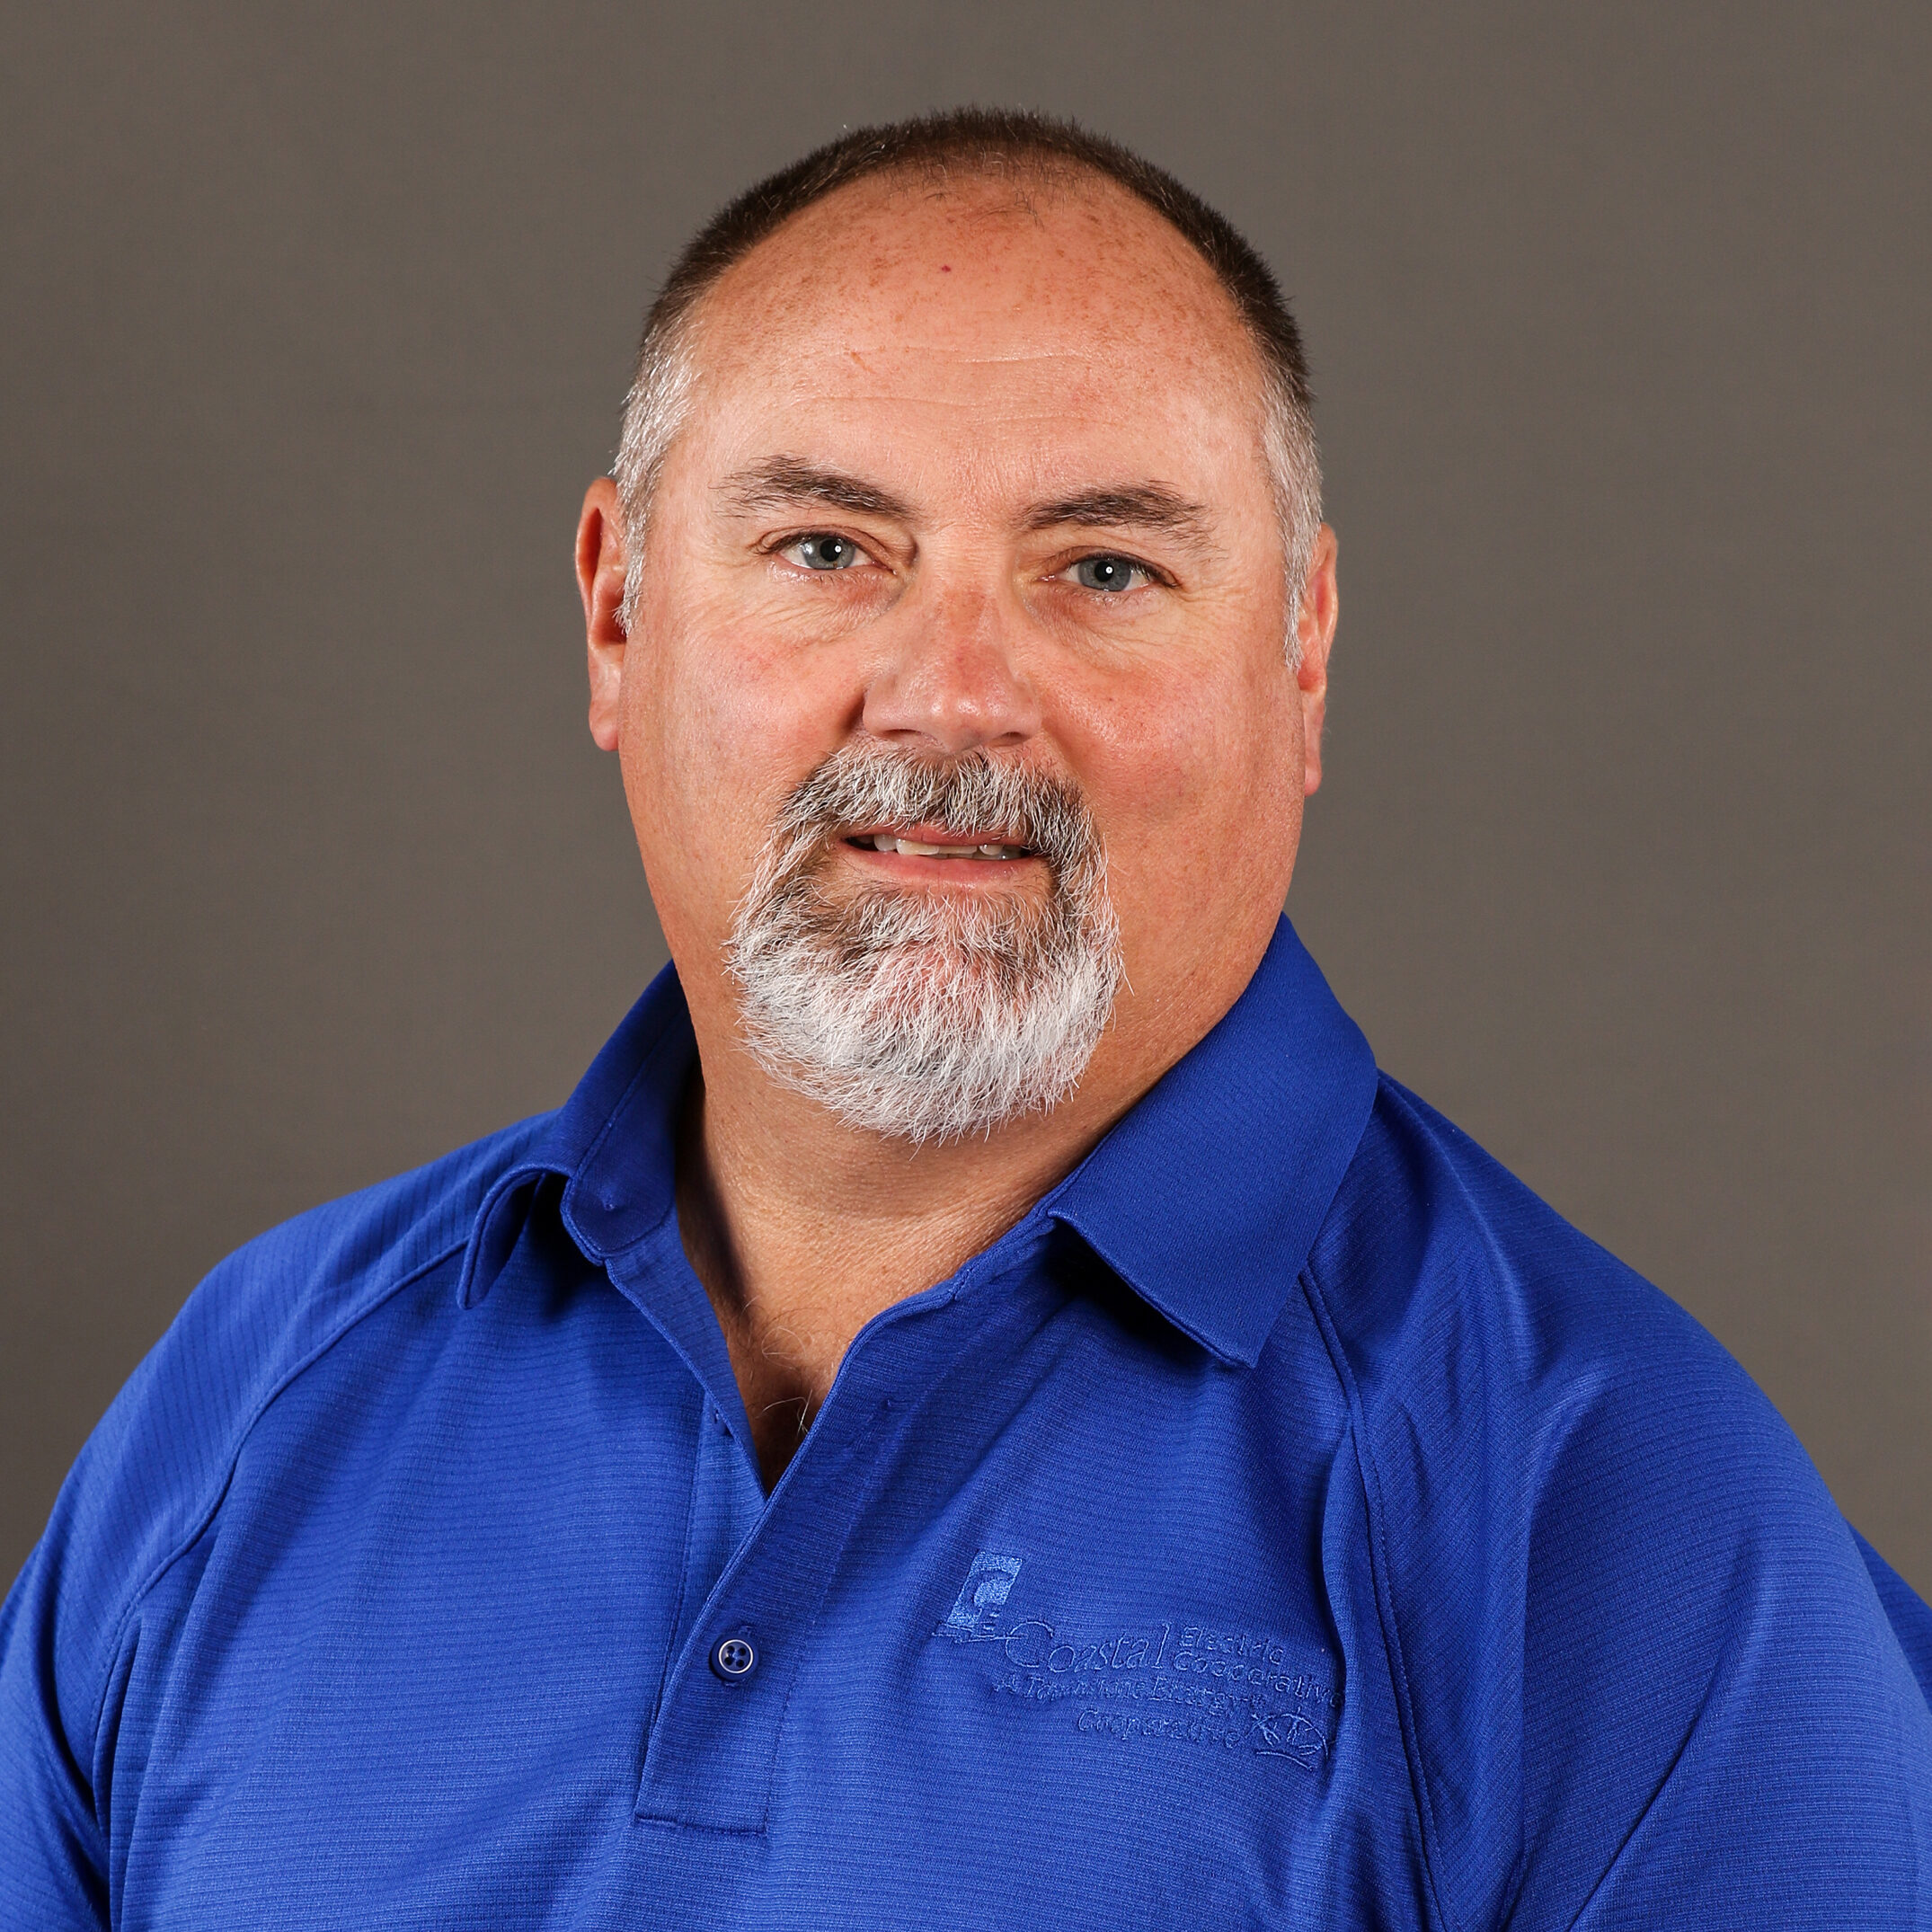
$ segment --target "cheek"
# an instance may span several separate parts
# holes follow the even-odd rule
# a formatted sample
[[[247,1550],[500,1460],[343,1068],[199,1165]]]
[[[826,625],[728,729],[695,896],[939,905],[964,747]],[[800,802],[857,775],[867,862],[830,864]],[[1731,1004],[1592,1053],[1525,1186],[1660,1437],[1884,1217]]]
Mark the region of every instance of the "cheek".
[[[719,935],[746,887],[780,802],[837,743],[843,708],[826,666],[811,666],[793,651],[760,648],[756,629],[728,607],[697,600],[675,612],[647,606],[639,626],[637,676],[626,668],[620,750],[626,793],[646,869],[661,913]]]
[[[1122,891],[1142,888],[1156,896],[1182,881],[1250,892],[1280,855],[1290,860],[1300,816],[1301,719],[1286,667],[1263,666],[1250,677],[1166,678],[1142,689],[1120,690],[1089,707],[1078,763],[1085,764]]]

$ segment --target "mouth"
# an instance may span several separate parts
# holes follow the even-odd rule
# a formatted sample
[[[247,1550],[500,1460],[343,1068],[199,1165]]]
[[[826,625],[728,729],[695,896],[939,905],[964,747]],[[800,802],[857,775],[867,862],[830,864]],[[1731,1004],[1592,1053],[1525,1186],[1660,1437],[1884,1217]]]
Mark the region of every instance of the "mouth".
[[[997,828],[978,829],[918,825],[906,829],[874,828],[846,835],[842,842],[848,849],[866,855],[948,864],[998,865],[1039,858],[1038,852]]]

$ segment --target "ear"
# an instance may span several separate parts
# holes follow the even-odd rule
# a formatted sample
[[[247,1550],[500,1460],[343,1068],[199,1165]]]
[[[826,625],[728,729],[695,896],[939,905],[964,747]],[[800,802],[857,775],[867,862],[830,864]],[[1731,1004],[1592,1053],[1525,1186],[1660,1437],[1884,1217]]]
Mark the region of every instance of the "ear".
[[[1304,732],[1304,793],[1314,794],[1322,779],[1321,746],[1325,721],[1329,654],[1338,621],[1339,601],[1336,565],[1338,545],[1334,531],[1324,523],[1317,534],[1297,613],[1298,659],[1296,675],[1302,706]]]
[[[594,481],[586,493],[577,532],[575,566],[586,621],[589,697],[589,723],[594,741],[602,750],[613,750],[618,742],[623,670],[627,641],[621,616],[627,568],[621,510],[615,482],[607,476]]]

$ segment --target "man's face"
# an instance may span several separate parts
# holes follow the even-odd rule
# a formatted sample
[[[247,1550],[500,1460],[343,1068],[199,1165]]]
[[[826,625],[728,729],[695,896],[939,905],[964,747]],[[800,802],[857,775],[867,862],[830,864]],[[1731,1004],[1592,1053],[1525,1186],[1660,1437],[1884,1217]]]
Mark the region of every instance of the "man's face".
[[[700,309],[693,407],[660,473],[628,643],[608,617],[613,586],[592,581],[592,725],[600,743],[617,748],[647,876],[696,1017],[729,1015],[743,997],[727,969],[735,919],[803,785],[872,764],[1000,774],[1082,811],[1101,854],[1125,981],[1093,1071],[1131,1086],[1142,1062],[1157,1071],[1233,1001],[1263,951],[1291,874],[1305,791],[1313,790],[1334,595],[1331,545],[1324,543],[1300,619],[1300,668],[1290,663],[1282,543],[1263,448],[1259,366],[1229,301],[1180,236],[1111,184],[1035,193],[1026,208],[994,183],[946,192],[873,181],[842,191],[796,218],[726,275]],[[894,827],[861,810],[794,852],[823,918],[875,915],[933,942],[1049,926],[1060,879],[1050,860],[953,817]],[[968,856],[880,849],[882,832],[950,846],[963,829],[998,850]]]

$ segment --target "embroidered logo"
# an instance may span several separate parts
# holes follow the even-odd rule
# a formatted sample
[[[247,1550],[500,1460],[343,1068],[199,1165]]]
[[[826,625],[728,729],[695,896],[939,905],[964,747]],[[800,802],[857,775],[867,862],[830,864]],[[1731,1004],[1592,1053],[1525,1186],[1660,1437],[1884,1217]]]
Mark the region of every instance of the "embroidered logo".
[[[982,1645],[994,1668],[992,1692],[1043,1706],[1077,1699],[1075,1729],[1083,1735],[1182,1741],[1291,1760],[1305,1771],[1316,1772],[1329,1751],[1329,1730],[1341,1706],[1325,1658],[1317,1669],[1292,1658],[1287,1642],[1264,1631],[1231,1629],[1197,1620],[1076,1628],[1018,1612],[1010,1600],[1024,1564],[1018,1556],[982,1549],[976,1555],[938,1633],[962,1645]]]
[[[974,1558],[958,1596],[943,1626],[946,1633],[960,1638],[990,1634],[998,1626],[999,1615],[1023,1564],[1020,1558],[981,1550]]]

